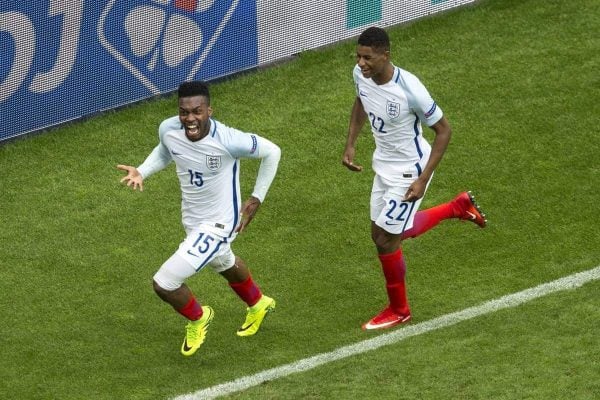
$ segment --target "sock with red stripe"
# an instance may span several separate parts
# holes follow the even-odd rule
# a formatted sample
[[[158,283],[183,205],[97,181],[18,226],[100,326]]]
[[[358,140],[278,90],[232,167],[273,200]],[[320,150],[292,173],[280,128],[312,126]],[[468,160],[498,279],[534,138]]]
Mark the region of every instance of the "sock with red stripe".
[[[229,285],[240,298],[250,307],[254,305],[259,301],[262,296],[262,293],[259,287],[256,285],[251,276],[249,276],[245,281],[237,283],[229,283]]]
[[[396,251],[388,254],[380,254],[379,257],[386,282],[386,288],[391,307],[394,312],[402,315],[406,315],[410,314],[406,291],[405,276],[406,268],[401,248]]]

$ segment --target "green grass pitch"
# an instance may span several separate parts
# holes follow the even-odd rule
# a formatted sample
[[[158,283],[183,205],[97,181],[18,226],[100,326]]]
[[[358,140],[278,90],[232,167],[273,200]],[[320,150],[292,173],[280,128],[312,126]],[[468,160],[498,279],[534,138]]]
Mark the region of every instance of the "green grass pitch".
[[[368,167],[359,175],[342,168],[341,159],[354,92],[351,75],[356,47],[353,41],[301,54],[292,61],[212,85],[214,116],[225,124],[266,136],[281,146],[283,154],[278,175],[256,219],[232,246],[247,262],[264,291],[278,300],[278,308],[255,338],[240,338],[235,335],[246,310],[221,277],[206,269],[189,281],[190,287],[217,312],[205,343],[195,357],[185,358],[179,354],[185,321],[157,298],[151,288],[151,276],[182,240],[179,189],[173,166],[147,180],[143,194],[122,186],[116,163],[138,165],[156,144],[158,122],[176,112],[175,97],[150,101],[56,129],[48,133],[0,145],[0,392],[5,399],[165,399],[202,389],[380,335],[361,331],[359,325],[380,309],[386,301],[380,268],[369,236],[368,201],[372,175],[369,165],[374,143],[366,127],[358,143],[357,161]],[[484,231],[467,222],[447,221],[420,238],[405,243],[409,295],[415,324],[600,265],[599,193],[600,125],[600,3],[593,0],[491,0],[389,30],[394,63],[420,76],[453,125],[453,139],[428,191],[423,208],[448,200],[461,190],[472,190],[490,219]],[[512,309],[503,310],[233,394],[231,399],[591,399],[600,397],[600,282],[594,281],[574,290],[552,294]],[[246,159],[241,165],[244,197],[250,192],[258,163]],[[25,119],[34,110],[19,110]]]

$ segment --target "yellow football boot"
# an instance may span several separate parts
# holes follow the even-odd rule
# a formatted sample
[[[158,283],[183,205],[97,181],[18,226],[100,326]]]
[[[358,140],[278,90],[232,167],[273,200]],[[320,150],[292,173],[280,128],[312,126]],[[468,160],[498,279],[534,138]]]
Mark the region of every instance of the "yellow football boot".
[[[191,356],[198,350],[205,340],[208,327],[210,324],[214,316],[214,312],[212,308],[208,306],[202,306],[203,314],[199,320],[189,322],[186,327],[186,336],[184,339],[181,349],[181,353],[185,356]]]
[[[237,335],[242,337],[255,335],[268,312],[274,311],[276,304],[275,300],[263,294],[261,298],[254,306],[247,308],[247,315],[244,323],[241,328],[237,331]]]

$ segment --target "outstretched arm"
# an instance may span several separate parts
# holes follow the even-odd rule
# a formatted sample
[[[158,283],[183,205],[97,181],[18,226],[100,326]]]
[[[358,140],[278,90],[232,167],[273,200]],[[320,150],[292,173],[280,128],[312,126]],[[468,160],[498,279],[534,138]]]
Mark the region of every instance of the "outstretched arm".
[[[118,169],[126,171],[127,175],[121,179],[121,182],[125,182],[127,186],[131,187],[135,190],[139,188],[143,192],[143,180],[154,173],[166,167],[170,163],[171,159],[168,151],[162,143],[159,143],[153,150],[139,167],[135,167],[126,165],[117,165]]]

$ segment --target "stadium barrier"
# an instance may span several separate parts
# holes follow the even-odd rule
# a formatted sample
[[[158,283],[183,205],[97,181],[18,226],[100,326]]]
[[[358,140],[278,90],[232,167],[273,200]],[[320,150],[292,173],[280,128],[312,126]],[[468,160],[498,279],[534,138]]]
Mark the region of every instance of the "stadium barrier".
[[[476,0],[250,0],[38,0],[34,1],[2,0],[0,7],[0,142],[87,116],[171,92],[183,81],[195,79],[214,80],[281,60],[303,51],[327,45],[356,36],[367,26],[392,26],[469,3]]]

